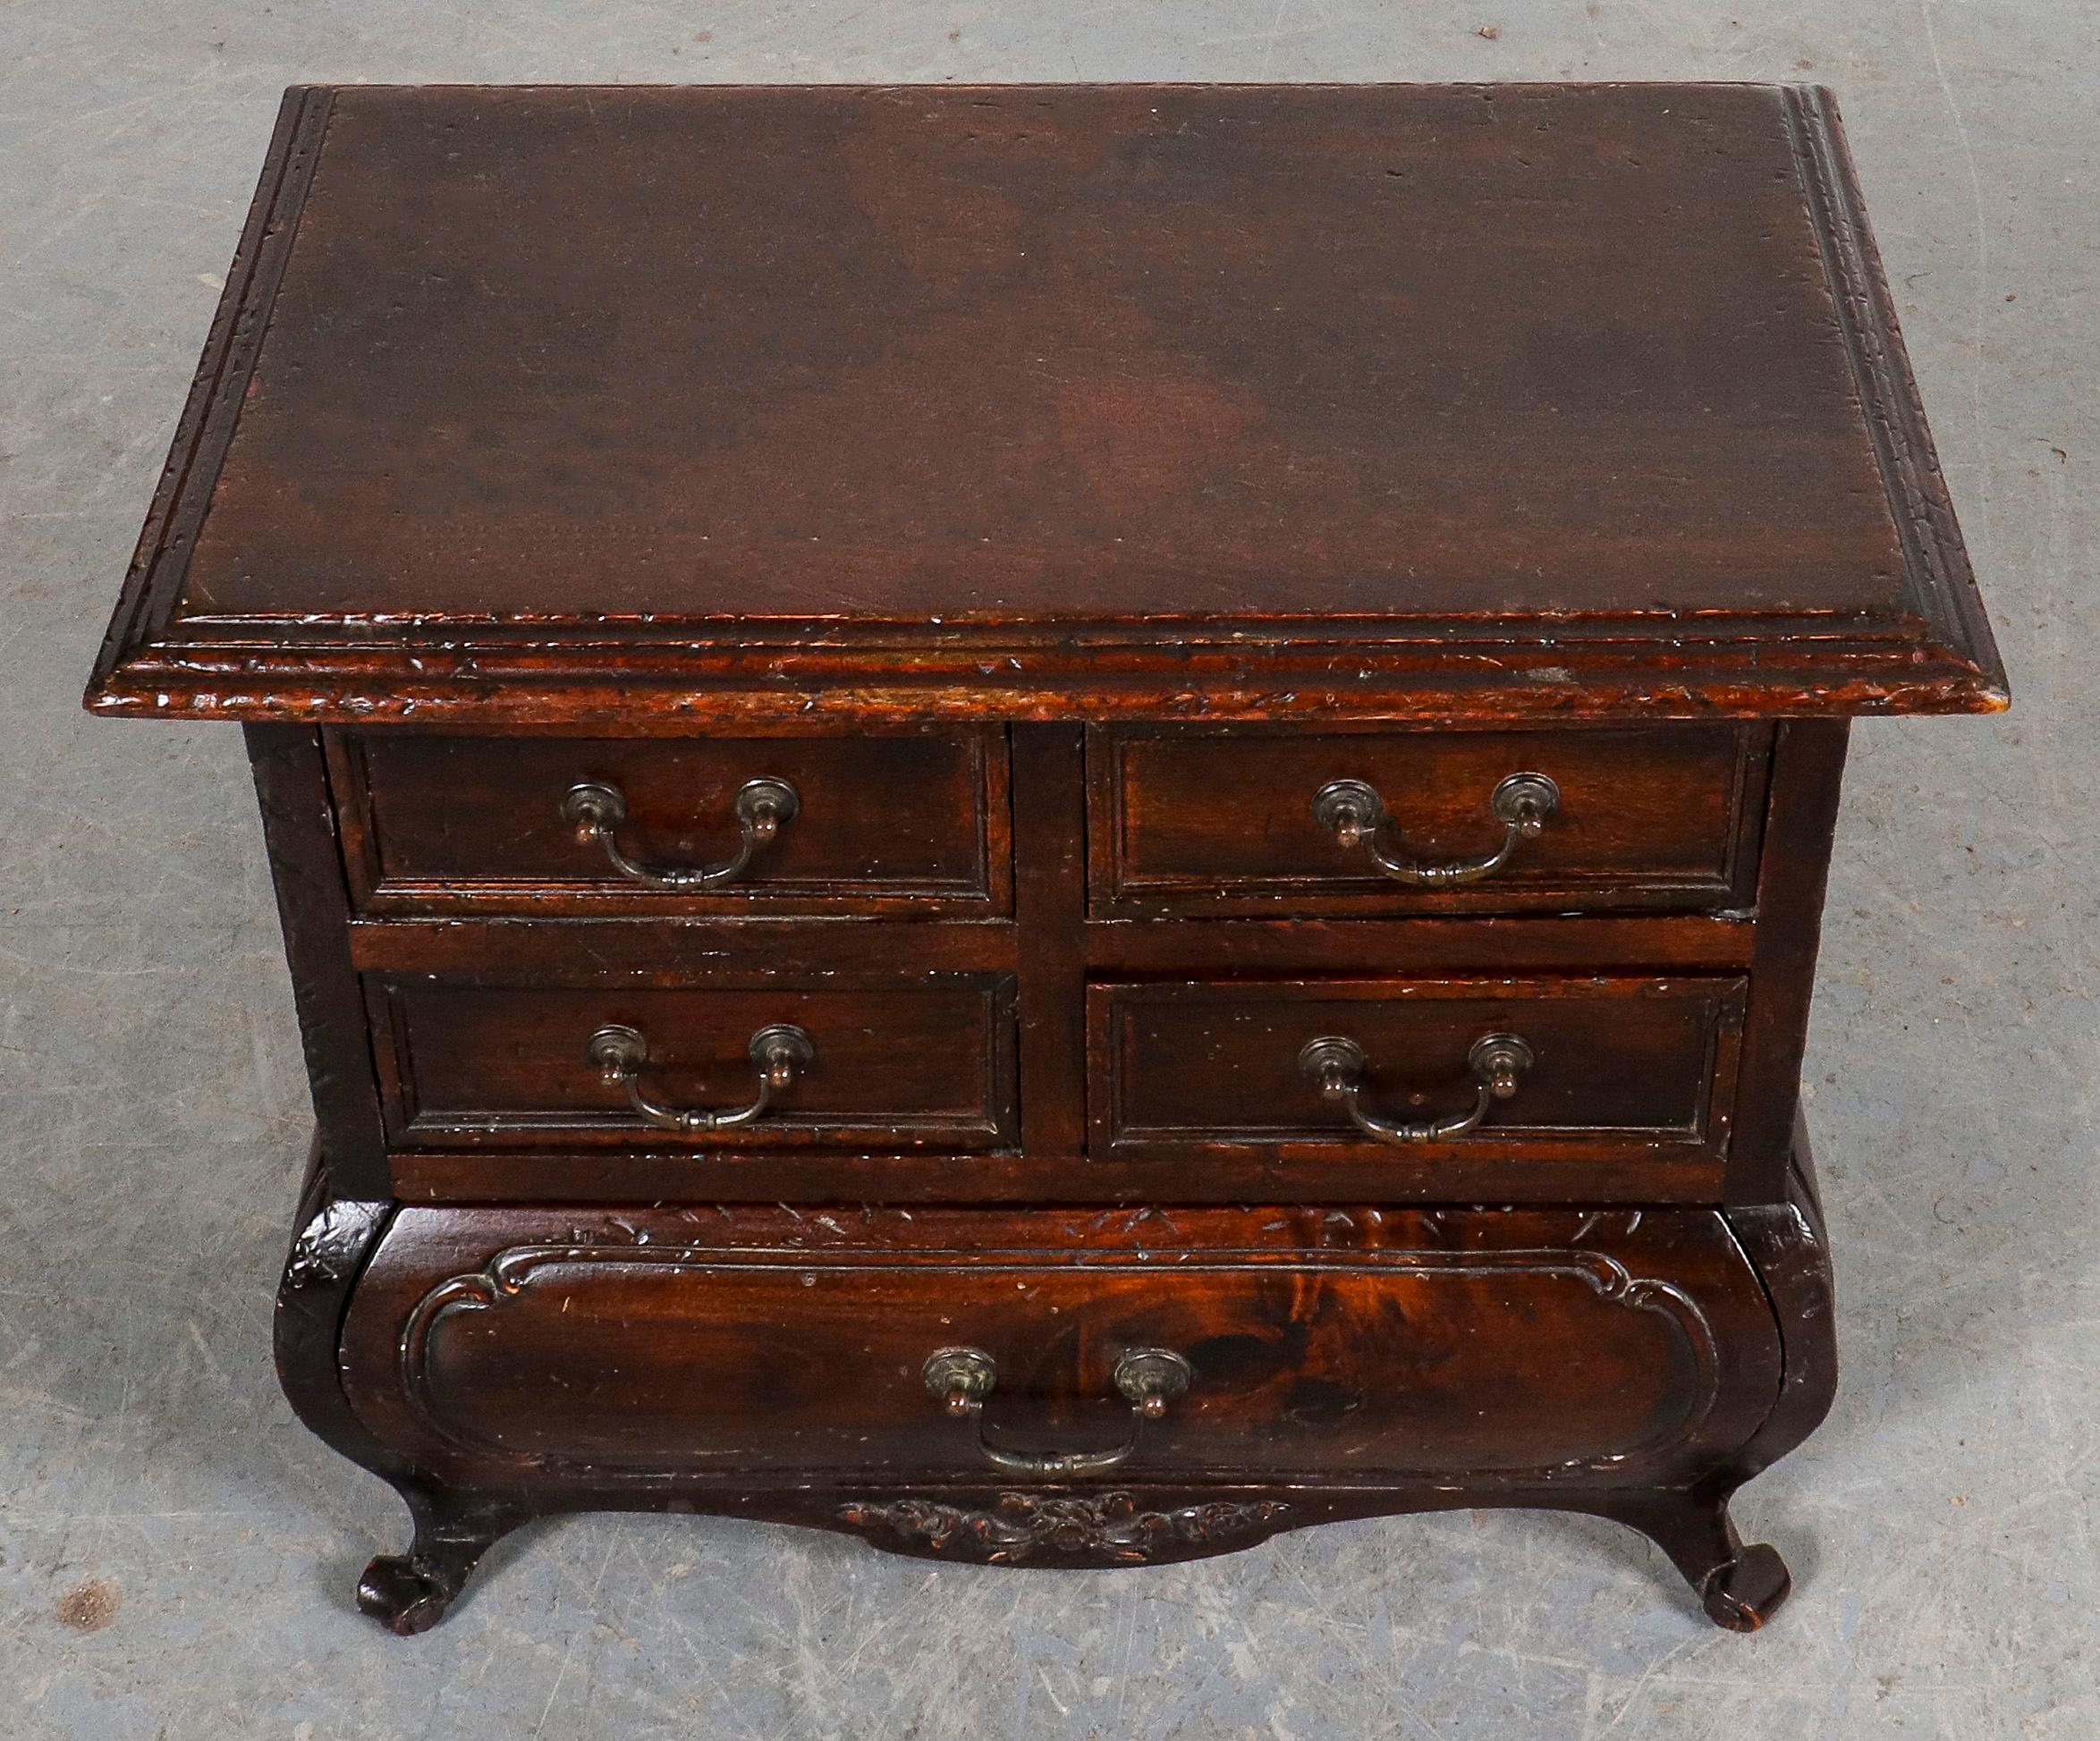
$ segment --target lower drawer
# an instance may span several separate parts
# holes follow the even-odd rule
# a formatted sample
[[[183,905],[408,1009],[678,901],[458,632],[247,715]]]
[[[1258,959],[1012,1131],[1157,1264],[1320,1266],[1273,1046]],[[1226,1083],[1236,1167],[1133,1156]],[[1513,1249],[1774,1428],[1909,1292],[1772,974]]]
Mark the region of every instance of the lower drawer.
[[[1490,1201],[1507,1196],[1515,1174],[1570,1164],[1671,1166],[1718,1178],[1727,1143],[1747,982],[1738,976],[1476,978],[1104,983],[1088,987],[1090,1151],[1096,1158],[1208,1165],[1255,1157],[1313,1173],[1338,1163],[1428,1169],[1459,1201]]]
[[[586,1150],[985,1151],[1018,1141],[1012,980],[1007,975],[929,975],[907,982],[606,983],[605,976],[518,985],[470,976],[386,974],[365,981],[391,1138],[409,1148],[525,1147]]]
[[[1110,1475],[1382,1480],[1458,1472],[1510,1481],[1664,1478],[1744,1442],[1777,1395],[1781,1348],[1760,1282],[1716,1212],[1422,1212],[1247,1209],[1098,1213],[636,1209],[611,1213],[411,1209],[399,1213],[353,1297],[340,1349],[346,1393],[370,1426],[434,1469],[488,1481],[508,1465],[580,1483],[777,1475],[840,1481],[866,1476],[1064,1481]]]

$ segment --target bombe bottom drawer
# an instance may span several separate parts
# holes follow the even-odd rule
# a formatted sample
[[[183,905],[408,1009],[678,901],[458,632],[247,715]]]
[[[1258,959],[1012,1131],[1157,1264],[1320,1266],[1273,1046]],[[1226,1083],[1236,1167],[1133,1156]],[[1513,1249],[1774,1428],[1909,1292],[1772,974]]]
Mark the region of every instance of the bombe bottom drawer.
[[[1689,1481],[1750,1439],[1778,1396],[1781,1339],[1757,1274],[1718,1213],[1202,1209],[1147,1215],[1068,1212],[664,1210],[614,1212],[409,1209],[399,1213],[353,1298],[340,1348],[346,1392],[373,1433],[422,1466],[477,1487],[521,1470],[556,1484],[840,1483],[842,1506],[867,1482],[1306,1481],[1366,1483],[1454,1478],[1507,1484]]]
[[[1659,1543],[1716,1623],[1744,1631],[1762,1624],[1791,1587],[1780,1554],[1737,1536],[1727,1509],[1733,1490],[1814,1430],[1834,1387],[1829,1271],[1802,1145],[1790,1202],[1752,1208],[1419,1210],[1351,1207],[1002,1210],[748,1207],[385,1208],[321,1198],[292,1255],[278,1314],[280,1366],[300,1414],[334,1441],[402,1471],[417,1532],[409,1553],[375,1558],[360,1585],[360,1605],[400,1633],[433,1625],[490,1543],[533,1516],[591,1508],[704,1512],[832,1528],[898,1553],[1008,1565],[1122,1566],[1234,1551],[1281,1531],[1344,1518],[1468,1506],[1552,1507],[1617,1519]]]

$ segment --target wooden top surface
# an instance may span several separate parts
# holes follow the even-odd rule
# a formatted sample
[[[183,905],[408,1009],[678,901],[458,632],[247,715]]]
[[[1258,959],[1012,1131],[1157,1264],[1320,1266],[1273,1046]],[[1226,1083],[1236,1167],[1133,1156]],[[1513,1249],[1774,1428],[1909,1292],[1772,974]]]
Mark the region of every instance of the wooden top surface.
[[[106,710],[256,717],[682,721],[806,712],[1431,715],[1983,709],[2003,704],[2003,679],[1930,450],[1829,106],[1820,93],[1752,86],[364,89],[292,91],[224,303],[89,700]]]

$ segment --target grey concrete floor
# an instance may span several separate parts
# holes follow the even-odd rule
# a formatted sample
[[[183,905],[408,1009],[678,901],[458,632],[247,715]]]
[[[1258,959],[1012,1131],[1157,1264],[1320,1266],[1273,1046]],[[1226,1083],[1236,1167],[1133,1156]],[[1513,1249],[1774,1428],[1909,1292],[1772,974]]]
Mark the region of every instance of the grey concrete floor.
[[[8,0],[0,14],[0,1736],[44,1737],[1977,1737],[2081,1741],[2100,1734],[2096,1417],[2100,1416],[2100,1189],[2094,1167],[2100,899],[2095,468],[2100,453],[2100,38],[2091,4],[1924,4],[1476,0],[1464,10],[1354,0],[1068,6],[901,0],[800,4]],[[291,1005],[237,733],[89,722],[77,698],[201,342],[283,85],[292,80],[1815,78],[1838,89],[1925,394],[2014,680],[2016,710],[2002,721],[1876,722],[1856,730],[1808,1073],[1840,1272],[1844,1390],[1824,1433],[1747,1492],[1738,1513],[1791,1555],[1799,1593],[1771,1630],[1749,1641],[1707,1628],[1653,1551],[1606,1525],[1524,1514],[1394,1520],[1318,1530],[1199,1566],[1096,1576],[928,1568],[826,1537],[721,1521],[591,1518],[534,1527],[499,1551],[445,1628],[413,1644],[385,1639],[348,1605],[355,1570],[404,1528],[394,1500],[299,1428],[271,1379],[267,1316],[309,1120]]]

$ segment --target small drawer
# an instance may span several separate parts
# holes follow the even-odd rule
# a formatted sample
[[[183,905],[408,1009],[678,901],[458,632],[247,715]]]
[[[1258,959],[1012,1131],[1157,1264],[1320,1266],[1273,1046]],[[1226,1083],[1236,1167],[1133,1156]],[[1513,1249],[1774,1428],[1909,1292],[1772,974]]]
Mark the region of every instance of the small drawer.
[[[1303,1162],[1324,1172],[1340,1162],[1423,1170],[1461,1201],[1494,1200],[1510,1176],[1555,1163],[1622,1162],[1707,1167],[1716,1186],[1726,1147],[1747,981],[1732,976],[1097,984],[1088,988],[1090,1152],[1095,1159],[1186,1162],[1259,1155],[1281,1165]]]
[[[330,734],[330,758],[353,899],[367,912],[552,914],[629,911],[804,915],[861,912],[920,917],[1003,915],[1012,905],[1005,735],[994,728],[883,735],[681,739],[486,738],[403,731]]]
[[[898,1154],[1006,1148],[1017,1140],[1013,986],[1008,975],[948,975],[893,984],[800,985],[726,982],[691,985],[521,985],[428,975],[366,976],[390,1139],[419,1147],[797,1148]]]
[[[1099,917],[1391,916],[1433,912],[1713,909],[1752,901],[1770,729],[1761,724],[1664,725],[1480,732],[1426,730],[1311,732],[1252,728],[1097,728],[1088,740],[1091,907]]]
[[[547,1479],[654,1475],[788,1482],[878,1478],[1020,1486],[1171,1477],[1375,1482],[1445,1475],[1540,1483],[1662,1481],[1748,1439],[1777,1394],[1780,1346],[1758,1280],[1716,1213],[1184,1211],[1167,1232],[1140,1218],[928,1210],[796,1215],[766,1207],[686,1215],[640,1207],[594,1213],[402,1211],[361,1281],[344,1331],[342,1369],[359,1409],[429,1466],[459,1470],[525,1458]]]

